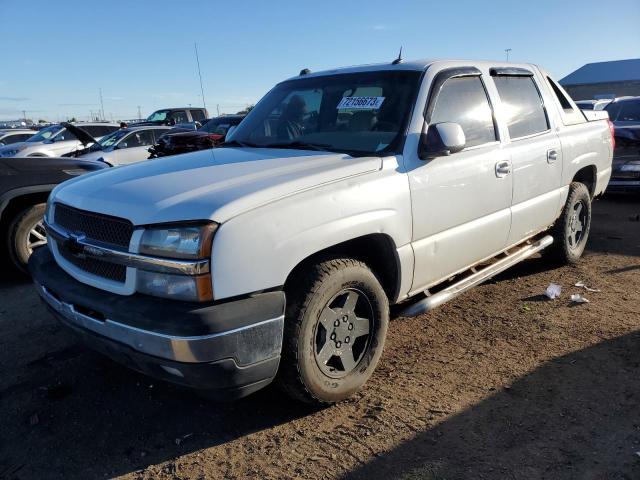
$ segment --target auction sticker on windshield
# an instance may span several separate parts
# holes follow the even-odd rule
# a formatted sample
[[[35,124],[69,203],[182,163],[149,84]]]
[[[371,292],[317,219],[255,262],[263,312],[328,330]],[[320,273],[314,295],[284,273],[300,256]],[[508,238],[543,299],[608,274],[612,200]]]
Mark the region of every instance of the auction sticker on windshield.
[[[367,110],[375,109],[379,109],[386,97],[378,97],[360,96],[355,97],[343,97],[339,103],[336,109],[369,109]]]

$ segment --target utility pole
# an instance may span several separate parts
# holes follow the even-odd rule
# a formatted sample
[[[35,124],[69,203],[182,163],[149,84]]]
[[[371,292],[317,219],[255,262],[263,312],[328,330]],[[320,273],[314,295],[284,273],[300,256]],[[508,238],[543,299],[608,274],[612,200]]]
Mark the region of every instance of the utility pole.
[[[195,52],[197,63],[198,73],[200,84],[203,103],[204,108],[206,109],[206,104],[203,87],[201,72],[198,53],[197,44],[198,43],[194,42]]]
[[[24,110],[22,110],[23,115],[23,119],[26,124],[26,111]]]
[[[138,120],[141,120],[141,106],[138,105],[137,107],[138,115]]]
[[[220,116],[220,108],[219,104],[216,105],[217,111],[217,116]]]
[[[504,50],[506,54],[506,60],[508,63],[509,59],[510,53],[512,50],[511,48],[507,48]]]
[[[99,92],[99,93],[101,108],[101,119],[104,120],[105,118],[104,108],[103,101],[102,90],[100,87]]]

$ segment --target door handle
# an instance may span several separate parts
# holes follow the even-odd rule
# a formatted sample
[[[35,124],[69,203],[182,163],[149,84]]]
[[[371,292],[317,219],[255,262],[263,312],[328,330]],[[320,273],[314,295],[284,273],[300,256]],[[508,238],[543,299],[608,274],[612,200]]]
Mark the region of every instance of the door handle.
[[[554,163],[557,159],[558,158],[558,154],[556,150],[549,150],[547,153],[547,162],[550,164]]]
[[[498,178],[501,178],[506,176],[511,173],[511,167],[510,162],[506,161],[501,161],[496,163],[495,168],[495,173]]]

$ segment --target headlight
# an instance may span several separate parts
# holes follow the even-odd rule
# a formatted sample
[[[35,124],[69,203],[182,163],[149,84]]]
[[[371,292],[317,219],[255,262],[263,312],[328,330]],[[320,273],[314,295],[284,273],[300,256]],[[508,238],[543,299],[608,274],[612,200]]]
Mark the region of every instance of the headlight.
[[[45,212],[44,214],[44,218],[47,223],[52,224],[53,222],[52,212],[53,208],[53,200],[49,199],[46,204]]]
[[[211,223],[205,225],[185,226],[180,225],[146,229],[142,236],[139,249],[140,253],[151,255],[180,259],[201,259],[210,257],[213,237],[217,224]]]
[[[2,155],[6,157],[10,157],[18,154],[20,150],[16,149],[11,149],[9,150],[4,150],[2,153]]]
[[[213,235],[217,227],[215,223],[201,225],[174,225],[148,228],[144,231],[140,241],[139,253],[152,256],[183,260],[210,259],[213,239]],[[173,274],[149,271],[139,268],[137,275],[137,291],[143,293],[160,297],[189,301],[208,301],[213,299],[212,284],[210,273],[195,275]]]

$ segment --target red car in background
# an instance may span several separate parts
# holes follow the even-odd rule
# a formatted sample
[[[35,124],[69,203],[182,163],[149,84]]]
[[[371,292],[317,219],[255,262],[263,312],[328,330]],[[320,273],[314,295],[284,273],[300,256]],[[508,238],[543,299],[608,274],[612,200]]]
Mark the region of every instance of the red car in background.
[[[180,131],[176,133],[168,133],[159,139],[157,144],[149,148],[151,155],[149,158],[154,158],[184,153],[212,148],[223,142],[227,133],[230,128],[238,125],[244,119],[245,115],[226,115],[211,119],[197,130],[185,131]]]

